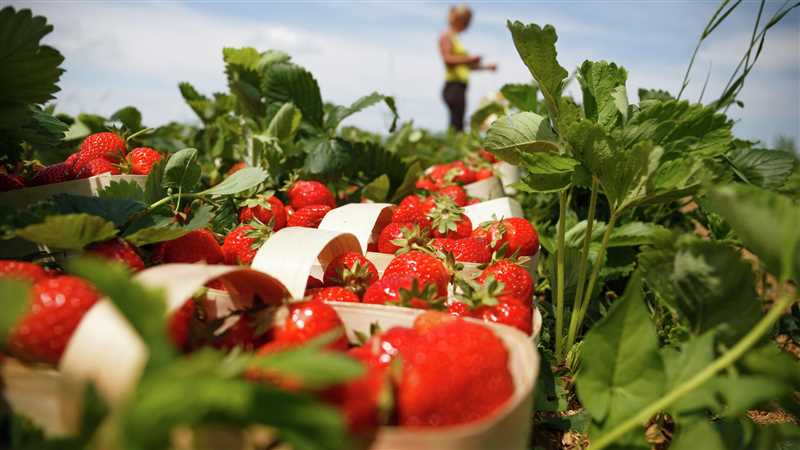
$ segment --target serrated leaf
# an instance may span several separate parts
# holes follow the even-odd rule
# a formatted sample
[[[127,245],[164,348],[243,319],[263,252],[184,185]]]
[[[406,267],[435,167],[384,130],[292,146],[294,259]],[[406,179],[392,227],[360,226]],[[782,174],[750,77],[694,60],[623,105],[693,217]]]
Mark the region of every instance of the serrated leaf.
[[[310,72],[299,66],[288,63],[277,63],[269,66],[264,73],[261,88],[267,103],[277,102],[282,103],[291,102],[299,108],[302,113],[304,120],[319,128],[323,126],[323,106],[319,87],[316,80]]]
[[[581,85],[583,97],[583,105],[586,117],[598,123],[603,127],[608,130],[619,124],[627,113],[627,97],[624,96],[627,73],[625,69],[614,64],[603,61],[596,62],[590,61],[584,61],[579,70],[578,79]]]
[[[306,141],[308,151],[308,155],[306,159],[304,168],[308,173],[316,175],[324,174],[328,174],[343,168],[350,159],[349,154],[349,146],[347,142],[337,139],[317,138]]]
[[[94,242],[104,241],[116,236],[117,231],[113,223],[99,217],[86,214],[66,214],[49,216],[42,223],[31,225],[16,231],[16,235],[29,241],[55,248],[70,250],[79,250]]]
[[[5,348],[6,338],[21,316],[28,310],[29,304],[29,292],[31,287],[30,283],[25,282],[9,278],[0,278],[0,296],[3,300],[3,312],[0,316],[0,348]]]
[[[336,129],[346,118],[367,108],[382,102],[386,104],[393,116],[389,131],[390,133],[395,130],[398,116],[394,97],[384,95],[377,92],[373,92],[354,101],[349,107],[339,106],[334,107],[328,114],[325,121],[326,128],[331,129]]]
[[[610,236],[608,246],[609,248],[631,246],[647,245],[652,243],[654,236],[667,232],[667,229],[660,225],[654,223],[640,222],[629,222],[615,227]]]
[[[209,206],[203,205],[195,210],[191,219],[188,224],[181,226],[176,225],[171,218],[166,218],[159,223],[149,226],[142,226],[138,227],[134,230],[126,230],[125,240],[138,247],[155,243],[176,239],[194,230],[207,227],[211,221],[213,214]]]
[[[579,162],[567,156],[549,152],[537,152],[533,153],[523,153],[518,155],[521,161],[521,165],[527,170],[521,180],[521,184],[524,184],[528,191],[535,192],[554,192],[562,190],[568,187],[571,183],[574,171]]]
[[[726,154],[726,158],[733,168],[737,176],[747,183],[767,189],[775,189],[783,186],[798,165],[798,160],[796,156],[788,152],[773,150],[745,148],[737,148]]]
[[[394,193],[391,199],[392,202],[396,203],[398,202],[407,195],[411,194],[414,190],[416,181],[422,173],[422,167],[420,162],[418,161],[412,163],[406,172],[402,181]]]
[[[198,160],[198,151],[193,148],[188,148],[179,151],[171,155],[165,164],[162,181],[163,188],[170,188],[187,192],[192,192],[200,180],[201,170]]]
[[[166,190],[163,186],[163,179],[167,161],[166,159],[162,159],[151,166],[151,170],[146,179],[144,194],[144,199],[145,203],[150,204],[157,202],[166,196]]]
[[[132,106],[127,106],[113,113],[109,118],[110,121],[119,121],[127,130],[134,131],[138,131],[143,128],[141,112],[136,108]]]
[[[145,200],[145,193],[139,183],[129,180],[113,180],[105,187],[99,191],[99,197],[106,199],[119,199],[130,200],[143,203]]]
[[[267,129],[267,133],[281,141],[286,141],[293,138],[300,124],[302,117],[302,113],[291,103],[284,103],[273,117]]]
[[[551,129],[547,119],[537,114],[529,112],[523,112],[503,117],[494,122],[488,131],[485,145],[486,149],[494,153],[502,159],[516,165],[520,163],[519,153],[546,151],[554,152],[558,150],[557,138]]]
[[[491,101],[482,104],[473,112],[470,118],[470,128],[475,131],[480,130],[482,126],[490,116],[495,115],[499,117],[506,114],[506,108],[501,104],[495,101]]]
[[[525,25],[518,21],[512,22],[507,20],[507,26],[511,32],[515,46],[521,58],[530,71],[541,90],[551,116],[554,120],[558,118],[559,104],[563,82],[568,77],[568,71],[558,64],[555,45],[557,38],[555,28],[550,25],[546,25],[542,28],[536,24]]]
[[[622,297],[614,303],[607,316],[590,330],[583,341],[581,366],[576,378],[576,386],[579,399],[593,417],[593,422],[598,430],[607,430],[636,413],[661,395],[666,382],[664,368],[658,349],[658,338],[643,297],[641,276],[636,272],[631,278]]]
[[[521,111],[537,112],[538,98],[538,87],[535,83],[523,84],[516,84],[510,83],[502,86],[500,90],[502,94],[508,101],[511,106]]]
[[[255,187],[264,181],[268,176],[267,172],[259,167],[248,167],[237,171],[218,184],[210,188],[200,192],[199,194],[212,196],[219,195],[230,195],[239,193]]]
[[[667,347],[660,349],[666,372],[666,390],[670,391],[688,380],[712,362],[714,358],[714,334],[713,330],[682,344],[680,350]],[[699,387],[690,395],[686,396],[679,400],[670,407],[669,412],[677,422],[681,423],[686,419],[682,416],[693,413],[699,413],[704,414],[707,407],[716,403],[712,392],[707,388],[707,384]]]
[[[381,202],[385,201],[388,195],[390,187],[390,181],[387,175],[383,174],[364,186],[362,193],[363,197],[377,202]]]
[[[140,202],[126,198],[90,197],[67,194],[59,194],[53,197],[56,207],[56,211],[63,214],[74,214],[83,213],[99,217],[112,222],[117,226],[122,226],[135,214],[145,209],[145,205]]]

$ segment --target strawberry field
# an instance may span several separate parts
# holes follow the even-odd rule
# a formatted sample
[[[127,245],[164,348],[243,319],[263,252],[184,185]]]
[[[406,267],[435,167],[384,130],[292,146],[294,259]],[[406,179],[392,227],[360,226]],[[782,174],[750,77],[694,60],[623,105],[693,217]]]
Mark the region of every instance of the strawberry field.
[[[768,31],[800,4],[787,4],[755,23],[750,47],[719,98],[699,103],[662,90],[639,89],[637,104],[627,97],[627,69],[611,62],[587,59],[572,73],[559,63],[557,30],[550,25],[507,21],[510,36],[531,82],[498,86],[502,95],[473,112],[470,133],[440,133],[416,127],[394,98],[374,91],[341,106],[325,100],[315,75],[278,49],[224,48],[227,92],[200,93],[188,79],[177,86],[197,120],[153,125],[132,105],[108,115],[60,113],[53,104],[65,60],[56,48],[41,43],[53,27],[34,11],[7,6],[0,11],[0,325],[0,446],[18,449],[374,449],[800,449],[800,304],[800,163],[797,155],[736,137],[728,115],[764,47]],[[341,124],[355,114],[390,114],[390,126],[380,134]],[[697,47],[741,4],[725,0],[709,20]],[[579,96],[566,93],[569,83],[579,86]]]

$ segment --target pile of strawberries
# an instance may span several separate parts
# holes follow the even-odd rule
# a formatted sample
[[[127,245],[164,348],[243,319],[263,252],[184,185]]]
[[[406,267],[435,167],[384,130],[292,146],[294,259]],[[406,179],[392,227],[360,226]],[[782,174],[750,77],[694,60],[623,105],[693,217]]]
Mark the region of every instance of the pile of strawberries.
[[[453,185],[462,186],[486,179],[495,175],[492,164],[498,162],[495,156],[491,153],[481,148],[475,156],[471,155],[467,159],[446,163],[438,164],[433,166],[421,177],[416,181],[416,188],[433,193]]]
[[[13,190],[27,187],[52,184],[104,174],[116,175],[126,173],[137,175],[147,175],[150,171],[153,164],[162,159],[162,154],[156,150],[148,147],[138,147],[127,152],[125,140],[117,134],[112,132],[101,132],[87,136],[81,144],[78,151],[70,155],[65,161],[47,166],[35,166],[32,173],[26,175],[24,171],[0,173],[0,192]]]

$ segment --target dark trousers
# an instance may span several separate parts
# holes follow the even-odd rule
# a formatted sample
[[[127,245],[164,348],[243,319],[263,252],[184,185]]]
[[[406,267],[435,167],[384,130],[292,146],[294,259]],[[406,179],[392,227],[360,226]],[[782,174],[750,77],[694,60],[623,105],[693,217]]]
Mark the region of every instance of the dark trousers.
[[[464,127],[464,117],[466,105],[466,95],[467,83],[449,81],[445,83],[442,93],[442,96],[449,110],[450,118],[450,127],[457,131],[463,131]]]

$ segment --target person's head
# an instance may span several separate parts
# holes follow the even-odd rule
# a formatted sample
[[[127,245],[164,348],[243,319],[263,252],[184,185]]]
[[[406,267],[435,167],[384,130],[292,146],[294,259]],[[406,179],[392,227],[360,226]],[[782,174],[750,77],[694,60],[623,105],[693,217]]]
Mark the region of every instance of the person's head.
[[[461,5],[452,6],[449,11],[448,20],[451,28],[456,31],[459,32],[463,31],[468,28],[472,17],[472,10],[465,4],[459,4]]]

